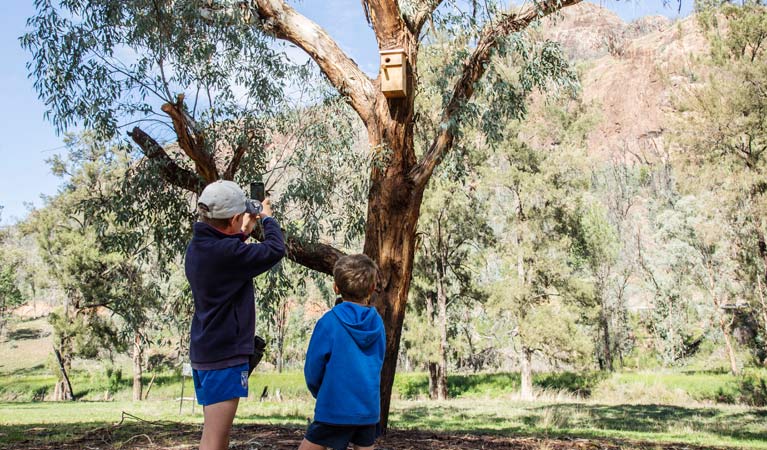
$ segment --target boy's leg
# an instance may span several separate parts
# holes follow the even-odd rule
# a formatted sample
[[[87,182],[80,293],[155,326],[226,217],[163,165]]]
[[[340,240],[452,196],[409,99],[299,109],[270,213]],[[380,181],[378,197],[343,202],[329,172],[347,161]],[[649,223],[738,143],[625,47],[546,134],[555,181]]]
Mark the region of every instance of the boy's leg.
[[[326,447],[312,443],[309,441],[305,439],[304,438],[300,445],[298,450],[324,450],[327,448]]]
[[[204,409],[204,423],[202,436],[200,444],[200,450],[228,450],[230,434],[233,421],[238,406],[239,398],[234,398],[229,400],[205,406]]]

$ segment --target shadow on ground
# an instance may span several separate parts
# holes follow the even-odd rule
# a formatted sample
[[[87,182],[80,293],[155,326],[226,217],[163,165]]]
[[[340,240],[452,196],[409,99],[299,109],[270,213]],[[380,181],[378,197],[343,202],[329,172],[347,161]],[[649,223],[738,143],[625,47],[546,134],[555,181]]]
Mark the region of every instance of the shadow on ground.
[[[165,421],[137,421],[131,416],[124,416],[120,424],[92,423],[88,424],[0,426],[0,449],[14,450],[135,449],[197,449],[201,430],[199,425]],[[377,443],[378,450],[443,450],[476,449],[558,450],[573,449],[603,450],[634,449],[702,450],[702,448],[683,444],[664,444],[598,439],[587,439],[575,437],[507,436],[485,434],[439,433],[425,431],[393,429]],[[234,426],[230,450],[282,450],[297,449],[305,431],[300,427],[249,424]]]

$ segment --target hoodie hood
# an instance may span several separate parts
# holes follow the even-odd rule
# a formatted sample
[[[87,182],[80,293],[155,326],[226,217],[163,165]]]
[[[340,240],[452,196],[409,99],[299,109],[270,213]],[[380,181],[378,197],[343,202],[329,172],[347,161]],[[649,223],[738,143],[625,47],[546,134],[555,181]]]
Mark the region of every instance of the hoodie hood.
[[[361,305],[350,302],[342,302],[331,310],[336,317],[361,350],[369,347],[373,344],[381,337],[383,325],[379,318],[375,308]]]

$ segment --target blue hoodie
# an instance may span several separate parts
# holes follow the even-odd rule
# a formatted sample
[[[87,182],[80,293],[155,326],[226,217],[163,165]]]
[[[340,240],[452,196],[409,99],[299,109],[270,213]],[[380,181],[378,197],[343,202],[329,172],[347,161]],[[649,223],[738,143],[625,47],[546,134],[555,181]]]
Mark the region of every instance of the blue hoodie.
[[[386,338],[382,320],[375,308],[348,302],[343,302],[324,315],[316,324],[308,347],[304,372],[307,386],[316,401],[314,421],[340,425],[368,425],[378,423],[380,419],[380,374],[383,363],[386,344]]]
[[[276,220],[270,217],[263,220],[265,240],[261,243],[246,244],[243,240],[247,238],[244,234],[228,235],[203,222],[194,223],[193,238],[188,246],[185,258],[185,273],[191,287],[195,305],[191,328],[190,359],[193,364],[205,364],[214,368],[223,368],[231,366],[226,363],[234,358],[250,355],[254,352],[255,312],[253,278],[274,266],[286,254],[282,232]],[[216,362],[221,362],[224,367],[217,367]]]

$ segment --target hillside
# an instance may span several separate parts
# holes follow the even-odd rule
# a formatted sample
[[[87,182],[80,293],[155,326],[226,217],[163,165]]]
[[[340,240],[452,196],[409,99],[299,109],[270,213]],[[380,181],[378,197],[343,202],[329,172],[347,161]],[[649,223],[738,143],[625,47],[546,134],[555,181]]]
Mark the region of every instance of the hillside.
[[[668,113],[673,110],[673,98],[692,84],[691,62],[696,57],[707,53],[708,45],[694,17],[688,17],[675,23],[664,17],[645,17],[628,24],[608,10],[592,3],[582,3],[566,9],[560,16],[550,19],[542,28],[544,36],[561,43],[566,53],[582,71],[583,99],[601,109],[601,121],[589,136],[590,152],[607,158],[627,156],[642,160],[651,159],[665,153],[663,136]]]

